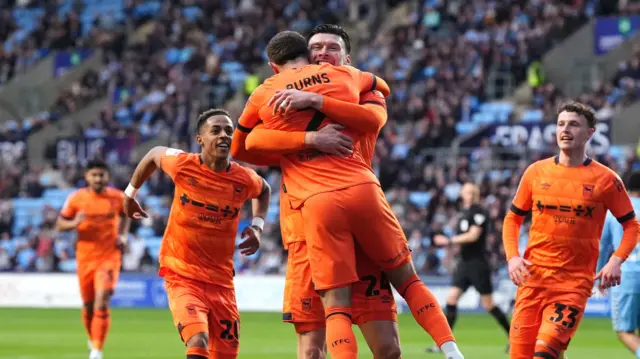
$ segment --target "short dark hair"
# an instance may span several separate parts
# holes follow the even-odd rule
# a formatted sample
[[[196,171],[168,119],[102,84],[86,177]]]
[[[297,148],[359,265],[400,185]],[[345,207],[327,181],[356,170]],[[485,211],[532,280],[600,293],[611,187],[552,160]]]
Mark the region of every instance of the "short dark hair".
[[[300,33],[293,31],[282,31],[274,36],[267,44],[266,51],[269,60],[277,65],[282,65],[290,61],[300,58],[308,59],[307,41]]]
[[[196,134],[200,134],[201,129],[209,118],[220,115],[229,117],[231,120],[231,116],[230,114],[227,110],[218,108],[213,108],[215,109],[210,109],[205,111],[199,115],[197,119],[196,130]]]
[[[351,50],[351,45],[350,38],[348,34],[345,29],[340,26],[333,24],[322,24],[322,25],[315,26],[307,36],[307,44],[314,35],[319,34],[331,34],[339,36],[345,44],[345,49],[347,54],[350,54]]]
[[[93,169],[102,169],[108,172],[110,172],[110,170],[107,164],[103,159],[99,158],[93,158],[88,161],[86,165],[86,171],[89,171]]]
[[[587,121],[589,128],[595,128],[596,123],[595,110],[589,106],[585,104],[575,101],[569,101],[564,103],[559,107],[557,111],[557,115],[563,112],[572,112],[584,117]]]
[[[640,171],[634,171],[630,176],[627,185],[627,190],[630,192],[640,192]]]

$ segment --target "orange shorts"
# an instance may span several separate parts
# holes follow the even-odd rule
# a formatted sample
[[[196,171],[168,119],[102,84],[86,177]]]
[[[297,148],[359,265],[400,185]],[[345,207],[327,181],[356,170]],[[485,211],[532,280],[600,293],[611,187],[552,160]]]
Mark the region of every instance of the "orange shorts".
[[[305,242],[295,242],[289,244],[288,262],[287,266],[283,312],[283,321],[293,323],[298,334],[325,328],[325,320],[324,309],[320,297],[313,287],[310,267],[307,254],[307,246]],[[372,321],[397,321],[397,310],[390,285],[381,271],[377,269],[370,259],[360,252],[358,258],[358,268],[361,280],[355,283],[352,290],[353,324],[360,325]]]
[[[102,261],[95,261],[78,263],[77,275],[79,280],[80,291],[83,303],[89,303],[95,300],[95,293],[98,291],[114,291],[118,282],[121,265],[121,261],[120,258]]]
[[[234,289],[222,287],[182,276],[168,270],[164,275],[169,307],[182,340],[186,343],[192,336],[198,333],[208,333],[209,339],[208,347],[211,358],[215,358],[217,354],[238,356],[239,350],[240,317],[237,308],[235,293]]]
[[[308,246],[313,282],[317,290],[323,290],[345,286],[358,281],[354,238],[377,267],[387,270],[396,268],[410,261],[410,253],[404,232],[386,200],[384,194],[379,185],[372,183],[367,183],[336,191],[317,194],[307,199],[301,209],[305,227],[305,236]]]
[[[571,339],[574,335],[583,316],[588,297],[581,293],[565,292],[553,292],[545,288],[529,287],[522,287],[518,289],[510,333],[511,353],[510,359],[529,359],[533,357],[537,340],[542,340],[558,352],[566,350]]]

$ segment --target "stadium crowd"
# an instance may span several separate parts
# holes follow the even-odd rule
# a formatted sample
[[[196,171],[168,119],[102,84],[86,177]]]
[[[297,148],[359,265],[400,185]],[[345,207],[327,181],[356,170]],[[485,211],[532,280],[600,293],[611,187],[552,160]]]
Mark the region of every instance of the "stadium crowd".
[[[518,83],[525,79],[528,66],[598,11],[598,1],[509,1],[500,6],[490,1],[447,1],[431,0],[418,3],[406,24],[361,42],[352,57],[357,66],[386,78],[394,92],[388,100],[389,121],[380,135],[373,166],[410,242],[416,266],[422,274],[441,275],[450,273],[456,248],[439,248],[431,244],[432,235],[454,231],[460,186],[468,180],[481,184],[482,204],[489,210],[492,226],[487,248],[496,271],[504,266],[504,254],[500,242],[502,221],[526,164],[552,151],[510,153],[484,139],[481,146],[452,155],[449,146],[457,135],[456,124],[469,121],[485,98],[485,81],[490,71],[509,72]],[[101,72],[90,71],[67,91],[63,92],[53,108],[41,115],[45,121],[76,110],[107,95],[109,102],[83,136],[136,135],[140,141],[170,133],[172,147],[191,149],[190,120],[205,107],[221,107],[239,91],[246,92],[264,62],[263,49],[271,35],[289,28],[303,33],[319,23],[340,23],[346,18],[365,17],[373,24],[383,15],[362,2],[301,0],[267,5],[260,1],[210,2],[198,8],[185,0],[164,2],[160,7],[147,9],[133,1],[126,4],[126,18],[116,21],[96,19],[95,31],[102,31],[105,66]],[[11,197],[38,198],[49,188],[75,188],[83,186],[81,162],[72,158],[64,163],[52,162],[40,168],[28,163],[24,154],[2,156],[0,170],[0,270],[42,271],[73,270],[73,238],[52,231],[58,208],[43,207],[41,225],[26,227],[16,234]],[[167,176],[157,173],[149,180],[149,195],[163,197],[163,206],[144,205],[151,218],[132,224],[129,248],[122,265],[125,271],[155,271],[157,262],[140,231],[162,236],[173,186]],[[286,265],[277,220],[266,225],[262,248],[255,256],[237,258],[237,273],[282,273]],[[582,99],[598,108],[626,104],[633,95],[639,59],[635,59],[622,69],[614,84]],[[563,97],[551,84],[537,88],[532,106],[547,111]],[[103,153],[111,161],[113,186],[125,188],[134,165],[123,164]],[[630,155],[626,160],[599,158],[622,174],[637,160]],[[258,168],[274,188],[279,188],[279,171]],[[139,30],[125,36],[112,29],[126,23]],[[12,137],[20,127],[0,129],[0,137]],[[10,25],[0,25],[0,38],[11,32]],[[128,37],[144,32],[144,40],[130,41]],[[613,95],[620,86],[627,90]],[[5,10],[0,17],[11,14]]]

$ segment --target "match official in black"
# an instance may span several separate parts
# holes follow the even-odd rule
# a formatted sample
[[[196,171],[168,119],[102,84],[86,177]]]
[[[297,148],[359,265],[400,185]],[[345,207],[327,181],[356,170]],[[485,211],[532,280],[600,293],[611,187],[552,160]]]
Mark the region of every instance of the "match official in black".
[[[457,305],[460,298],[471,285],[479,292],[482,305],[486,311],[492,315],[508,335],[510,324],[504,312],[494,304],[493,297],[492,273],[486,250],[486,239],[489,229],[489,215],[480,205],[480,190],[474,183],[465,183],[461,190],[462,207],[457,225],[457,235],[449,238],[441,234],[434,235],[433,242],[437,246],[459,245],[460,249],[456,267],[452,277],[452,284],[447,299],[445,312],[449,325],[453,330],[457,315]],[[439,347],[427,348],[427,352],[439,352]]]

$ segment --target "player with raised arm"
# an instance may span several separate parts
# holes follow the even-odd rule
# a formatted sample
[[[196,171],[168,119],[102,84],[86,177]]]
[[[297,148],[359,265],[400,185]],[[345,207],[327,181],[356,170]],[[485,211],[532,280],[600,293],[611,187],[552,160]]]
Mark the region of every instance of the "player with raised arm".
[[[90,359],[101,359],[103,355],[102,351],[111,323],[109,304],[118,280],[122,259],[122,253],[127,243],[127,235],[131,221],[126,216],[122,205],[124,196],[122,191],[107,186],[110,178],[110,172],[106,162],[94,158],[86,164],[85,180],[88,187],[73,192],[67,199],[56,222],[56,230],[61,231],[77,230],[77,245],[76,249],[77,265],[77,272],[83,304],[82,319],[89,338]]]
[[[640,336],[637,335],[640,328],[640,246],[637,245],[621,267],[621,285],[611,288],[610,294],[613,328],[622,342],[636,357],[640,359]],[[607,216],[600,244],[600,256],[598,262],[597,271],[603,268],[609,258],[620,246],[624,235],[623,228],[610,212]],[[629,179],[627,187],[634,209],[640,211],[640,172],[634,172]],[[598,285],[600,290],[604,293],[604,288],[600,285],[602,281]]]
[[[480,189],[473,182],[463,184],[460,194],[462,201],[462,208],[457,225],[457,235],[449,238],[442,234],[435,235],[433,239],[434,243],[439,246],[459,245],[460,249],[457,264],[452,277],[452,284],[446,302],[446,309],[445,313],[449,324],[452,330],[457,318],[457,305],[461,297],[468,288],[473,286],[480,295],[481,303],[485,310],[492,315],[508,335],[510,326],[509,321],[504,312],[496,306],[493,297],[492,272],[486,252],[486,238],[489,231],[489,217],[486,211],[480,204]],[[438,347],[427,348],[427,352],[440,352]],[[507,354],[510,346],[507,346]]]
[[[608,209],[623,226],[624,232],[620,246],[595,277],[606,288],[620,284],[622,262],[628,257],[638,242],[639,226],[629,197],[619,178],[612,170],[586,156],[586,144],[595,132],[596,117],[592,108],[577,102],[568,102],[558,109],[556,136],[560,151],[557,156],[536,162],[529,166],[524,173],[509,212],[504,220],[503,239],[510,277],[518,289],[510,333],[511,359],[561,358],[578,327],[594,285],[594,275],[598,258],[598,245]],[[530,210],[533,214],[527,247],[522,257],[518,251],[519,231],[524,218]]]
[[[283,313],[283,320],[294,324],[298,337],[298,358],[310,358],[325,357],[325,321],[320,297],[313,287],[300,210],[291,209],[285,195],[281,191],[281,225],[285,246],[288,250],[288,264]],[[396,308],[390,284],[383,271],[378,267],[356,245],[357,269],[360,280],[354,284],[352,295],[353,323],[359,326],[375,358],[400,358],[400,349]],[[352,149],[352,138],[338,131],[337,125],[329,125],[319,131],[307,132],[291,132],[265,129],[260,123],[246,137],[246,147],[251,156],[262,154],[285,154],[303,150],[311,145],[322,152],[345,156],[349,155]],[[336,25],[320,25],[315,27],[307,37],[310,59],[315,64],[324,62],[334,65],[350,64],[350,39],[345,30]],[[387,115],[384,97],[379,91],[369,91],[359,97],[363,116],[378,116],[384,125]],[[369,133],[357,143],[364,159],[371,165],[378,131]],[[234,138],[234,146],[244,146],[245,135],[237,131]],[[344,115],[327,112],[328,117]]]
[[[127,215],[135,219],[147,216],[135,199],[136,192],[158,167],[171,177],[175,185],[174,199],[159,254],[160,269],[159,274],[164,277],[171,313],[180,335],[187,348],[186,359],[232,359],[238,357],[240,322],[237,307],[233,280],[234,272],[233,259],[241,209],[246,200],[252,198],[253,223],[242,231],[243,242],[237,246],[245,256],[257,252],[270,198],[270,186],[252,170],[230,161],[230,150],[233,131],[233,124],[227,110],[211,109],[198,116],[196,140],[202,147],[201,153],[186,153],[181,150],[158,146],[149,151],[138,165],[127,188],[124,205]]]
[[[326,155],[317,151],[303,151],[283,156],[281,162],[285,189],[292,208],[301,209],[305,227],[305,234],[314,286],[321,294],[326,317],[326,340],[333,358],[357,358],[357,344],[352,329],[351,284],[358,281],[355,256],[354,236],[361,248],[377,265],[385,270],[391,282],[405,299],[418,323],[431,334],[449,358],[462,358],[446,320],[434,296],[420,280],[412,265],[406,239],[400,226],[385,198],[378,181],[356,145],[352,154],[346,157]],[[314,131],[339,119],[325,120],[324,110],[340,107],[344,113],[357,113],[361,107],[357,104],[361,93],[374,90],[382,80],[348,66],[309,65],[306,40],[298,33],[287,31],[278,34],[268,43],[267,50],[271,67],[276,73],[253,92],[239,121],[239,130],[249,132],[262,119],[266,128],[288,131]],[[299,111],[284,111],[299,93],[288,94],[280,105],[268,106],[277,90],[297,89],[322,95],[310,108]],[[338,121],[348,128],[344,131],[357,141],[366,133],[379,130],[381,123],[376,117],[346,116]],[[284,118],[278,113],[280,108],[285,112]]]

